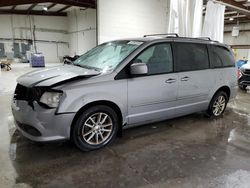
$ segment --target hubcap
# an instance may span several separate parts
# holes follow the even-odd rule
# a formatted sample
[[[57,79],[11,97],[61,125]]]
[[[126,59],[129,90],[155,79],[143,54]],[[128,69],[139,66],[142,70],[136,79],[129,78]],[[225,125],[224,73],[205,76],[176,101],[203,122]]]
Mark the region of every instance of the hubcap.
[[[222,95],[218,97],[215,101],[213,105],[213,113],[216,117],[217,116],[221,115],[225,108],[226,104],[226,100],[224,96]]]
[[[83,126],[82,129],[82,136],[85,141],[89,144],[93,145],[97,145],[102,143],[106,141],[109,137],[112,131],[113,127],[113,125],[111,117],[105,113],[100,112],[92,115],[85,121]]]

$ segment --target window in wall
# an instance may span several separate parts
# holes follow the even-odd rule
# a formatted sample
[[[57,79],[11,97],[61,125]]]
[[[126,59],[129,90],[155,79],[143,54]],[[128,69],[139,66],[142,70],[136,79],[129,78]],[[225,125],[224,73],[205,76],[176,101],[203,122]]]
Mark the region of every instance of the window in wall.
[[[164,73],[168,73],[173,72],[173,62],[171,46],[169,43],[160,43],[162,44],[157,44],[150,47],[143,51],[133,62],[135,62],[140,63],[138,62],[146,63],[148,67],[148,74],[150,75]]]
[[[175,48],[175,55],[177,71],[185,71],[200,70],[209,68],[209,60],[208,55],[207,46],[203,44],[183,43],[176,43],[174,44]]]

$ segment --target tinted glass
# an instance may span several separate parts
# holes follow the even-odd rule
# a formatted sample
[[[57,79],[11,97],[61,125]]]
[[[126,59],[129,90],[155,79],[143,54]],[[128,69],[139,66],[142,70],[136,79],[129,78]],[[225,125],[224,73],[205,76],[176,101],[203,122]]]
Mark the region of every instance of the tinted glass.
[[[212,46],[212,54],[213,56],[212,61],[211,63],[212,67],[216,68],[223,67],[230,67],[235,66],[235,61],[232,53],[227,49],[223,47],[216,46]]]
[[[175,55],[176,61],[177,71],[185,71],[200,70],[209,68],[209,60],[208,55],[207,46],[203,44],[183,43],[175,43]]]
[[[133,61],[134,63],[138,62],[142,62],[147,64],[148,68],[148,74],[150,75],[154,74],[167,73],[173,72],[173,61],[172,54],[171,45],[167,43],[160,43],[162,44],[157,44],[150,47],[145,50]]]
[[[223,64],[221,59],[218,54],[217,52],[216,54],[216,52],[212,50],[212,58],[213,56],[211,63],[211,67],[214,68],[218,68],[223,67]]]

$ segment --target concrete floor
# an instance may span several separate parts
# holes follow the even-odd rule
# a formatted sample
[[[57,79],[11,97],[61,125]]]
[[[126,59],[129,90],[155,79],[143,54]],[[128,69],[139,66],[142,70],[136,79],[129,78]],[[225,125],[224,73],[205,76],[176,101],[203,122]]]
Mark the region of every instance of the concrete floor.
[[[23,69],[24,65],[16,64],[10,72],[0,72],[0,79],[0,187],[113,187],[188,187],[224,187],[228,188],[239,187],[250,187],[250,91],[246,92],[239,91],[237,98],[227,109],[223,118],[217,119],[210,119],[199,113],[159,123],[139,127],[126,130],[122,138],[117,140],[106,148],[97,151],[87,152],[81,152],[68,142],[40,144],[32,142],[21,136],[15,129],[10,108],[11,95],[15,86],[15,80],[17,76],[32,69],[30,68]]]

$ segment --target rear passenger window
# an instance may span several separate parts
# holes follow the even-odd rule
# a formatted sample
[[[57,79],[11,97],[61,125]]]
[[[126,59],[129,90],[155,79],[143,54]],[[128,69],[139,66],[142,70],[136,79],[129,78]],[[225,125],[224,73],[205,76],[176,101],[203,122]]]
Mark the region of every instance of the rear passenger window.
[[[175,55],[176,65],[177,71],[190,71],[197,70],[208,69],[209,67],[209,62],[207,46],[203,44],[183,43],[175,43]]]
[[[232,53],[227,49],[223,47],[217,46],[212,46],[212,57],[213,57],[211,62],[211,66],[214,68],[227,67],[231,67],[235,66],[235,61]]]
[[[171,46],[169,43],[161,43],[149,47],[142,52],[137,58],[133,60],[133,63],[146,63],[148,68],[148,74],[151,75],[157,74],[168,73],[173,72],[173,62]]]

